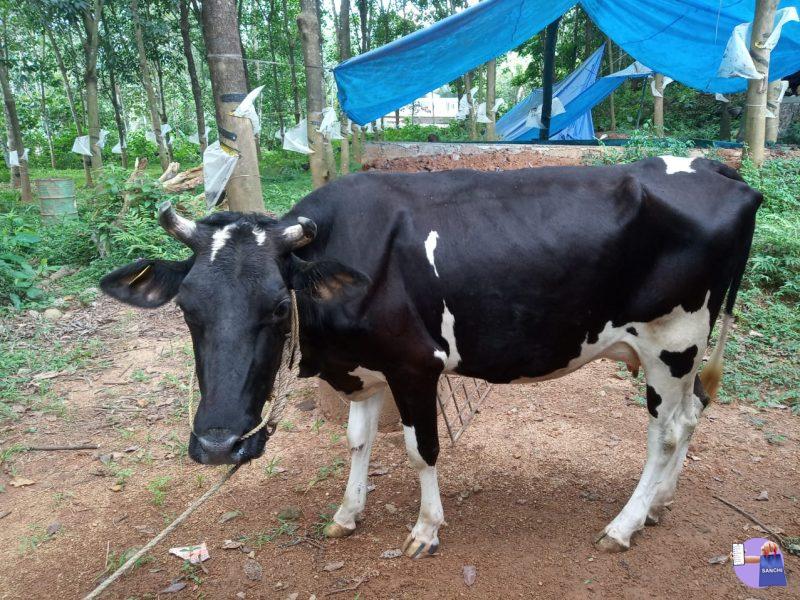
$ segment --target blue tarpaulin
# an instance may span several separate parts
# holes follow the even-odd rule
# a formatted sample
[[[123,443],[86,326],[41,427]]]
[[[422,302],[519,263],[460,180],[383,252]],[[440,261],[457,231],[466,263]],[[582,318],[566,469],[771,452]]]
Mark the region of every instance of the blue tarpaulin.
[[[334,69],[341,107],[355,123],[364,124],[388,113],[455,79],[464,73],[516,47],[543,29],[575,4],[574,0],[484,0],[476,5],[431,26],[344,62]],[[581,0],[581,4],[599,28],[634,58],[654,70],[701,91],[726,93],[744,90],[748,82],[741,78],[720,79],[715,77],[734,26],[753,19],[755,0]],[[772,80],[800,71],[800,24],[790,23],[784,27],[778,46],[772,52],[770,71]],[[798,0],[783,0],[778,7],[798,6]]]
[[[528,116],[534,108],[541,105],[543,101],[542,88],[533,91],[498,120],[496,124],[496,132],[501,139],[509,141],[539,139],[539,128],[527,124]],[[553,97],[558,99],[566,110],[572,101],[594,83],[600,70],[605,43],[574,71],[563,80],[553,87]],[[586,111],[560,129],[550,128],[550,139],[566,140],[571,139],[593,139],[594,133],[591,111]]]

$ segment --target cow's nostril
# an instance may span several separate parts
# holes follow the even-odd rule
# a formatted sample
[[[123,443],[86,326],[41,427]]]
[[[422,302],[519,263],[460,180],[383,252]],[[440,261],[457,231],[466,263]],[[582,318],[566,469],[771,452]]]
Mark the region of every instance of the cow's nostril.
[[[232,433],[228,430],[223,430],[217,429],[215,430],[210,430],[203,435],[198,437],[198,441],[203,449],[210,454],[218,455],[230,453],[235,444],[239,440],[239,436]]]

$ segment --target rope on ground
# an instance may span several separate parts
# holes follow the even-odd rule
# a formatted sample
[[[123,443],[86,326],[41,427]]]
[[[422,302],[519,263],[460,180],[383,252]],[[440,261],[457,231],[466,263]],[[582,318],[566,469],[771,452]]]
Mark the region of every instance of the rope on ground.
[[[126,562],[99,585],[94,590],[84,597],[84,600],[91,600],[99,597],[101,593],[126,572],[143,556],[161,541],[175,529],[198,508],[221,488],[226,482],[238,469],[242,465],[234,465],[227,471],[219,481],[198,498],[179,516],[169,525],[153,538],[131,557]]]

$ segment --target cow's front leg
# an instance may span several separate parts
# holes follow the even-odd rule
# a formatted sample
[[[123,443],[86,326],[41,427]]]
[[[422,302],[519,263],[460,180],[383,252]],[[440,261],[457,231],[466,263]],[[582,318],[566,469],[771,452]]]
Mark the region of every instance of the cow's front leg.
[[[438,530],[444,520],[435,462],[438,455],[438,439],[436,430],[435,409],[431,426],[426,424],[418,429],[414,426],[404,426],[404,435],[407,453],[411,466],[418,472],[421,489],[421,498],[418,520],[406,540],[403,549],[407,556],[417,558],[435,554],[439,547]]]
[[[368,473],[371,450],[377,432],[379,419],[385,388],[383,388],[365,400],[351,402],[348,422],[347,437],[351,455],[351,463],[347,486],[342,502],[335,514],[332,522],[325,527],[324,535],[328,537],[344,537],[354,533],[356,526],[356,520],[365,508],[368,485]]]

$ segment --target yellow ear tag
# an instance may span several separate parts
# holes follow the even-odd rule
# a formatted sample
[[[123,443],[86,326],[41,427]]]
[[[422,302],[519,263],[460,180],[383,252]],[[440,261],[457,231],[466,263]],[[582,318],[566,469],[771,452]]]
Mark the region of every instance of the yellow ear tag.
[[[131,280],[128,283],[129,286],[131,286],[137,281],[144,276],[151,267],[151,265],[147,265],[144,269]]]

